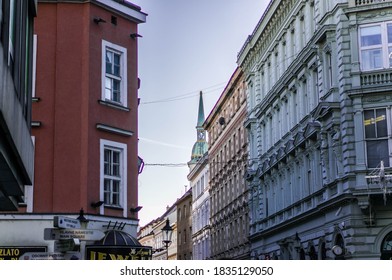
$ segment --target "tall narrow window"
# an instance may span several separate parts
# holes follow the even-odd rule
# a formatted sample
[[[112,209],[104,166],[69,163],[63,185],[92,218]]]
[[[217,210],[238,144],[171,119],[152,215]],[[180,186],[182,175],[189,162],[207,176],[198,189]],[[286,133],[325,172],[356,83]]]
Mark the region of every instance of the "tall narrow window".
[[[256,102],[255,91],[254,87],[252,83],[251,82],[248,86],[250,95],[250,107],[251,111],[256,105]]]
[[[326,65],[326,75],[324,79],[324,81],[326,85],[325,89],[326,91],[330,90],[333,85],[333,67],[332,54],[329,50],[325,55]]]
[[[105,99],[120,103],[121,99],[120,98],[121,93],[120,88],[121,81],[120,70],[120,60],[121,54],[113,50],[107,49],[106,52],[106,67],[105,90]]]
[[[123,106],[127,106],[127,73],[126,69],[127,53],[125,48],[103,41],[102,46],[103,55],[102,64],[102,100],[110,102],[116,103]]]
[[[309,155],[306,155],[305,160],[305,170],[307,170],[306,176],[305,189],[304,193],[305,192],[304,196],[307,196],[311,194],[312,192],[313,181],[312,176],[312,161]]]
[[[383,160],[385,168],[390,166],[389,159],[388,136],[388,128],[386,111],[385,107],[380,109],[373,109],[364,111],[364,116],[365,136],[367,152],[367,163],[369,168],[375,168],[381,164],[379,163]]]
[[[2,44],[2,33],[3,17],[3,2],[4,1],[0,0],[0,41]]]
[[[388,48],[388,53],[389,63],[389,67],[392,68],[392,23],[388,23],[387,26],[387,32]]]
[[[294,60],[294,58],[296,55],[296,36],[294,27],[292,26],[290,30],[290,42],[291,44],[289,45],[290,51],[290,62]]]
[[[306,116],[310,112],[309,105],[310,100],[310,96],[308,96],[308,91],[307,82],[308,81],[304,80],[301,86],[302,94],[302,106],[301,115],[301,119]]]
[[[105,148],[104,153],[104,200],[105,204],[119,206],[120,204],[120,192],[121,179],[120,168],[121,168],[120,161],[120,151],[107,148]]]
[[[241,149],[242,142],[241,127],[238,128],[238,134],[237,132],[238,138],[238,149]]]
[[[13,66],[15,58],[15,54],[16,28],[16,14],[17,10],[16,1],[14,0],[10,0],[9,3],[10,7],[9,28],[9,51],[8,64],[9,66]]]
[[[105,140],[101,140],[101,198],[106,206],[123,207],[126,215],[126,207],[127,187],[127,176],[126,172],[127,168],[126,153],[127,148],[125,144]]]
[[[383,240],[381,247],[381,258],[379,259],[386,260],[390,260],[392,257],[392,232],[386,235],[386,236]]]
[[[250,132],[250,140],[251,144],[250,142],[251,154],[251,158],[253,159],[257,158],[258,151],[257,150],[257,140],[255,132]]]
[[[307,38],[306,29],[307,27],[305,21],[305,14],[302,10],[301,12],[300,21],[300,32],[301,32],[300,36],[301,36],[300,40],[301,44],[300,47],[301,49],[305,47],[307,42]]]

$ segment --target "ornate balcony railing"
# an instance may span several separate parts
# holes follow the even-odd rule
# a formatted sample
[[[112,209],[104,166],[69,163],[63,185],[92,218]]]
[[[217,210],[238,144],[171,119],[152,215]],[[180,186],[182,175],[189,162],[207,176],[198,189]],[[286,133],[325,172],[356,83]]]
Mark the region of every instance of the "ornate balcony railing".
[[[361,73],[360,78],[361,86],[364,87],[380,86],[387,85],[392,85],[392,69],[389,69],[385,70],[381,70]]]
[[[349,7],[358,7],[368,5],[380,3],[387,2],[392,2],[392,0],[349,0]]]

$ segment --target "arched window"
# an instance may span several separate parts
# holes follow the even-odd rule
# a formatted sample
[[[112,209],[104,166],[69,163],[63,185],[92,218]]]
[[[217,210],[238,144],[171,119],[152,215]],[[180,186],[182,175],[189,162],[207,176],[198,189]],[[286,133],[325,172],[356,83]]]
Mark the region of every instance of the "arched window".
[[[313,260],[317,260],[318,258],[315,247],[313,246],[312,245],[309,249],[309,250],[308,254],[310,259]]]
[[[341,234],[338,234],[336,237],[336,239],[335,244],[340,246],[340,247],[344,248],[344,242],[343,238]]]
[[[306,258],[305,250],[302,248],[300,250],[300,260],[305,260]]]
[[[343,237],[341,234],[337,234],[335,238],[335,244],[332,248],[332,251],[335,256],[335,259],[344,259],[344,255],[346,254],[346,251]]]
[[[391,232],[387,234],[382,243],[381,248],[381,258],[379,259],[386,260],[391,260],[392,258],[392,232]]]
[[[326,260],[327,256],[326,252],[327,250],[326,251],[326,246],[325,242],[322,242],[320,246],[319,253],[319,259],[324,260]]]

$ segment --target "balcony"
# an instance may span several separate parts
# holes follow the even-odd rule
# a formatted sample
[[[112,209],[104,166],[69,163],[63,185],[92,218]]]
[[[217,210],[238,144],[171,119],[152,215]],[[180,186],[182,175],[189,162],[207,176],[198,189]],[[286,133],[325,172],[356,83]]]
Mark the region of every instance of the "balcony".
[[[369,72],[365,72],[361,73],[360,77],[360,81],[361,87],[365,88],[370,87],[391,86],[392,84],[392,69],[384,69],[382,70],[378,70]]]
[[[375,4],[387,2],[392,2],[392,0],[349,0],[349,7],[361,7],[363,6]]]

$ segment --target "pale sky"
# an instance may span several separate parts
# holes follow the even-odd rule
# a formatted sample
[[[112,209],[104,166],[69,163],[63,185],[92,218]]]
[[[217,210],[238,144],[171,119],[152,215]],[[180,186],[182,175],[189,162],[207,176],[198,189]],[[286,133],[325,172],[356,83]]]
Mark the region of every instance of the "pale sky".
[[[139,205],[144,207],[139,213],[140,227],[164,214],[167,205],[171,205],[184,194],[185,186],[190,186],[187,177],[189,170],[186,164],[190,159],[192,147],[196,140],[196,129],[199,91],[203,91],[205,117],[207,117],[215,104],[236,67],[237,55],[249,34],[251,34],[270,0],[131,0],[131,2],[141,7],[143,12],[148,14],[146,23],[140,24],[138,33],[144,37],[138,38],[139,52],[139,76],[141,80],[139,114],[139,156],[143,158],[146,164],[142,173],[139,177]]]

